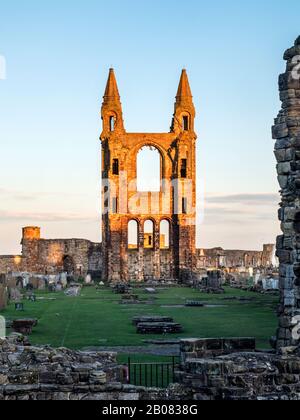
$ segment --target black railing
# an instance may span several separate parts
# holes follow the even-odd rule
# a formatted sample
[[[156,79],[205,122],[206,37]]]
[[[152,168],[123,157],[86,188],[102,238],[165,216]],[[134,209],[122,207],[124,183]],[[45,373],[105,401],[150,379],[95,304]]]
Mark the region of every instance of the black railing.
[[[148,363],[141,363],[131,362],[130,357],[128,360],[128,383],[135,386],[151,387],[162,388],[167,388],[170,384],[174,383],[175,371],[178,363],[176,363],[177,357],[172,357],[170,362],[156,363],[152,362]]]

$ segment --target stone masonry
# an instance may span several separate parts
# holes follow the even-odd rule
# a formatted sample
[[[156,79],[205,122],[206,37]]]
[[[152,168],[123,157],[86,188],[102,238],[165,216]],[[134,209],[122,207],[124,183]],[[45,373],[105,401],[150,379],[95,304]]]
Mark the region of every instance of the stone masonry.
[[[102,243],[95,243],[82,239],[42,239],[40,236],[40,228],[36,227],[27,227],[23,228],[22,249],[22,255],[0,255],[0,273],[19,272],[28,272],[34,274],[57,274],[63,271],[72,272],[76,275],[83,275],[90,273],[100,279],[103,268],[102,251]],[[196,271],[203,268],[235,268],[239,267],[268,268],[272,259],[274,251],[274,245],[264,245],[264,251],[226,250],[221,248],[207,249],[196,249],[195,255],[196,261]],[[160,249],[160,280],[168,280],[172,278],[172,266],[170,266],[170,250],[166,249]],[[133,281],[140,277],[139,254],[133,250],[129,250],[129,280]],[[153,252],[145,250],[145,260],[147,265],[151,265],[151,260]],[[147,275],[147,271],[144,272],[145,276],[145,280],[151,279],[151,272],[152,268],[150,268]]]
[[[55,239],[51,240],[41,239],[40,227],[23,227],[22,244],[22,255],[14,256],[0,256],[0,273],[15,272],[27,272],[35,274],[57,274],[62,272],[66,272],[72,275],[83,276],[90,273],[97,277],[101,278],[102,262],[102,249],[101,244],[93,243],[87,240],[79,239]]]
[[[186,70],[183,70],[176,98],[174,117],[170,133],[129,133],[125,130],[119,92],[114,72],[111,68],[106,88],[102,108],[103,131],[101,135],[102,151],[103,208],[108,208],[103,217],[103,279],[112,282],[129,281],[158,280],[162,279],[179,280],[181,270],[195,270],[195,252],[196,242],[195,238],[196,178],[196,135],[194,129],[195,109]],[[161,190],[155,193],[138,192],[135,183],[137,176],[137,155],[144,146],[155,148],[159,152],[161,159]],[[170,232],[170,246],[166,249],[160,249],[160,223],[165,220],[169,222]],[[128,225],[132,220],[138,223],[138,243],[136,249],[128,248]],[[145,247],[145,222],[150,220],[154,224],[152,249]],[[134,199],[137,204],[133,212],[129,207]],[[189,184],[189,191],[185,190],[187,180]]]
[[[275,146],[275,155],[278,163],[277,167],[278,179],[281,189],[281,207],[279,213],[283,235],[278,237],[277,244],[277,253],[280,263],[280,288],[279,327],[277,335],[277,342],[278,348],[286,346],[300,346],[300,336],[299,332],[300,326],[300,75],[299,71],[300,55],[300,36],[292,47],[284,53],[284,58],[287,62],[286,72],[279,77],[280,98],[282,102],[282,107],[276,119],[273,129],[273,137],[276,141]]]

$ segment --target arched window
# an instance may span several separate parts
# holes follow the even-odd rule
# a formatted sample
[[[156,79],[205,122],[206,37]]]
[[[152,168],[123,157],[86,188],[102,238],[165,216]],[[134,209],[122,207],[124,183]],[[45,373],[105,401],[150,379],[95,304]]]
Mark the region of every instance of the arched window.
[[[110,116],[109,121],[110,131],[113,132],[115,131],[115,118],[114,116]]]
[[[138,224],[136,220],[130,220],[128,224],[128,248],[131,249],[138,249]]]
[[[147,249],[153,249],[154,247],[154,224],[152,220],[146,220],[144,224],[144,248]]]
[[[137,190],[140,192],[159,192],[161,188],[161,158],[160,154],[158,150],[150,146],[142,147],[137,156]]]
[[[183,128],[183,131],[189,131],[189,116],[185,115],[184,117],[183,115],[183,120],[182,124]]]
[[[163,249],[169,249],[170,245],[170,225],[169,221],[165,220],[162,220],[160,224],[160,248]]]

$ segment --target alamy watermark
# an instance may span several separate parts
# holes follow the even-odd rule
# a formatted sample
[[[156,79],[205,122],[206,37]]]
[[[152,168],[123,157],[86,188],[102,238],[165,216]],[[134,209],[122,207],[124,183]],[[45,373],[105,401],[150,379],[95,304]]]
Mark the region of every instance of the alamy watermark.
[[[196,189],[195,182],[190,179],[177,179],[171,180],[162,178],[159,191],[138,191],[137,183],[137,179],[129,179],[127,171],[121,171],[117,181],[110,179],[102,179],[102,210],[104,215],[110,214],[127,215],[137,216],[142,214],[152,216],[161,216],[170,214],[179,216],[184,215],[188,224],[196,224],[195,214],[200,211],[201,219],[204,215],[204,191],[198,191],[197,202],[196,199]]]
[[[300,80],[300,55],[297,55],[293,57],[292,62],[293,66],[294,66],[292,70],[292,78],[295,80]]]
[[[292,320],[292,324],[294,325],[292,332],[292,336],[293,340],[298,341],[300,338],[300,316],[298,315],[296,316],[294,316]]]
[[[0,80],[6,80],[6,60],[4,56],[0,55]]]

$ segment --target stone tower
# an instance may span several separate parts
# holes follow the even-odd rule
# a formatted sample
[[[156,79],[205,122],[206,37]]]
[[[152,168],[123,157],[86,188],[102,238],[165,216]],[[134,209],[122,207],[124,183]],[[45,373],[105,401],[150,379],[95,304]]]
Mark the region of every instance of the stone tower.
[[[175,104],[175,109],[170,132],[166,133],[127,133],[125,129],[119,91],[113,69],[110,69],[102,107],[103,130],[100,138],[102,143],[102,174],[103,218],[102,222],[103,258],[103,280],[111,282],[121,282],[155,280],[179,280],[184,276],[190,275],[195,268],[196,216],[196,136],[194,128],[195,108],[186,70],[182,71]],[[137,155],[145,146],[158,150],[160,158],[160,176],[161,180],[160,191],[152,192],[139,192],[137,188]]]
[[[279,78],[280,98],[282,102],[282,107],[276,119],[273,129],[273,137],[276,141],[275,146],[275,154],[277,161],[278,180],[280,185],[282,197],[279,214],[283,234],[277,238],[277,254],[280,264],[280,294],[279,317],[279,327],[277,333],[277,346],[278,350],[283,347],[296,346],[300,347],[300,73],[300,72],[300,36],[292,47],[284,53],[284,59],[287,63],[286,70]]]

